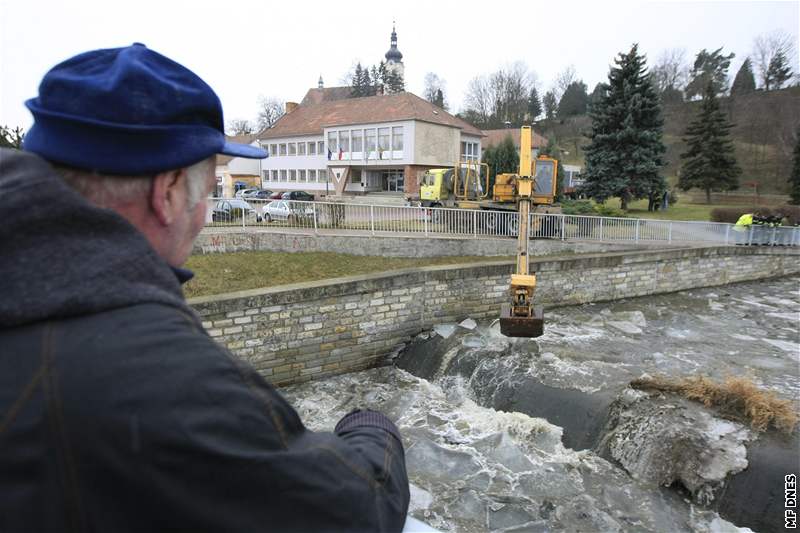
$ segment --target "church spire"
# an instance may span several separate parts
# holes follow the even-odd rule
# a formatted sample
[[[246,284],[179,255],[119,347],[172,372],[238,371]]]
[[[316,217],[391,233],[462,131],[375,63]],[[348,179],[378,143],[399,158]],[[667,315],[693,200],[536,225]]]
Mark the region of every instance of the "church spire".
[[[395,25],[393,20],[393,27],[391,35],[390,44],[390,50],[384,55],[388,63],[397,62],[401,62],[403,57],[402,53],[398,50],[397,45],[397,35]]]

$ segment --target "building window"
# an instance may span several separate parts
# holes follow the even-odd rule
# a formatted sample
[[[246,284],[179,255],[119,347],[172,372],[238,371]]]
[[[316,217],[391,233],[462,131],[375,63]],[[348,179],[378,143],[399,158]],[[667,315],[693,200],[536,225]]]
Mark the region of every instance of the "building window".
[[[380,154],[380,158],[384,158],[383,154],[390,149],[390,128],[378,128],[378,149]]]
[[[279,180],[278,174],[278,170],[272,170],[271,173],[271,181],[276,182]]]
[[[404,146],[403,137],[403,126],[392,127],[392,151],[402,151]]]
[[[278,148],[277,144],[270,144],[269,148],[269,152],[270,156],[277,156],[278,154]]]
[[[360,130],[352,130],[352,152],[362,152],[363,148],[363,132]]]
[[[286,181],[287,179],[287,172],[285,169],[281,169],[280,172],[280,181]]]
[[[263,180],[269,180],[269,172],[265,170],[263,172]]]
[[[331,154],[337,154],[338,152],[337,132],[328,132],[328,149]]]
[[[287,155],[287,147],[285,143],[281,143],[280,145],[279,143],[279,155],[283,156]]]
[[[304,142],[300,142],[298,143],[297,144],[297,154],[300,155],[306,155],[306,143]]]
[[[320,169],[318,173],[318,182],[329,182],[330,180],[327,169]]]
[[[461,141],[461,161],[470,161],[478,159],[478,143]]]
[[[341,150],[345,153],[350,153],[350,130],[339,131],[339,146]]]
[[[315,182],[317,179],[317,172],[315,169],[311,169],[309,170],[308,171],[308,182]]]
[[[366,150],[369,154],[369,157],[374,159],[376,157],[374,153],[375,153],[377,148],[376,145],[376,129],[367,129],[366,132]]]
[[[317,144],[317,153],[321,155],[324,155],[324,141],[318,141]]]
[[[289,181],[292,182],[296,182],[297,180],[297,173],[295,169],[290,169],[289,172]]]
[[[301,169],[299,170],[298,171],[298,181],[302,182],[306,182],[306,171],[305,169]]]
[[[317,151],[316,150],[316,142],[309,142],[308,145],[308,154],[311,155],[316,155]]]
[[[292,156],[297,155],[297,152],[296,143],[288,143],[288,155]]]

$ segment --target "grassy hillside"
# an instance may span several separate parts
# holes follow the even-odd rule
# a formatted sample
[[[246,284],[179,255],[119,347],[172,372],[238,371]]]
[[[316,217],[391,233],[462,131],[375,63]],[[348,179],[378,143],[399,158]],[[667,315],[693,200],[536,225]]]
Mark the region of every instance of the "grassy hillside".
[[[790,172],[797,128],[800,123],[800,86],[767,93],[760,91],[748,96],[721,99],[721,106],[734,124],[732,132],[737,159],[743,171],[740,181],[744,192],[753,191],[746,183],[753,182],[758,183],[759,193],[766,194],[773,193],[784,194],[788,192],[787,180]],[[680,167],[680,154],[687,149],[682,137],[688,125],[699,110],[700,102],[686,102],[664,106],[664,142],[667,148],[666,158],[668,163],[664,171],[671,185],[677,182],[677,174]],[[561,121],[545,121],[538,126],[546,137],[555,136],[558,146],[562,151],[562,159],[565,163],[583,165],[584,155],[581,147],[589,141],[581,133],[588,130],[590,122],[587,116],[579,116]]]

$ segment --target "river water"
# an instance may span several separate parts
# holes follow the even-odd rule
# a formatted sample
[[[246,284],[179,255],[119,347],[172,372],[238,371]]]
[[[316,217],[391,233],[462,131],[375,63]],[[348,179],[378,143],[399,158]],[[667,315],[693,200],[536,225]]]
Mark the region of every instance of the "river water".
[[[626,384],[644,374],[676,377],[702,374],[720,380],[728,376],[745,376],[782,397],[797,400],[800,393],[800,278],[793,277],[641,298],[546,310],[546,335],[537,339],[509,339],[502,336],[496,323],[439,325],[433,333],[420,335],[403,356],[415,375],[399,368],[386,367],[287,388],[283,391],[310,429],[331,431],[339,418],[356,407],[379,409],[396,421],[403,435],[412,492],[410,514],[442,531],[742,531],[705,506],[697,504],[686,494],[642,479],[592,450],[602,428],[601,414],[614,397],[632,393]],[[572,395],[589,398],[599,407],[583,408],[592,421],[548,416],[551,422],[533,415],[554,401],[568,404]],[[748,433],[747,428],[717,421],[713,431]]]

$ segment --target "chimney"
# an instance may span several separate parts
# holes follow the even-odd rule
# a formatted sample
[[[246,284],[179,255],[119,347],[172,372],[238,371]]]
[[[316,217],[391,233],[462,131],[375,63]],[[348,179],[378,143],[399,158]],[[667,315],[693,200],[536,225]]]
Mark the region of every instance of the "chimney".
[[[297,108],[299,104],[295,102],[288,102],[288,100],[285,104],[285,114],[289,114]]]

